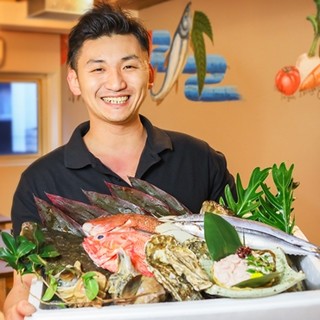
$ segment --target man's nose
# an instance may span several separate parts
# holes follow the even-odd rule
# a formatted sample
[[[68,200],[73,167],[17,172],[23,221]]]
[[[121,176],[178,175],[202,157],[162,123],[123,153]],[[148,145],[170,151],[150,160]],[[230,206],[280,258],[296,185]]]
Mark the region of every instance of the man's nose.
[[[106,88],[113,91],[118,91],[124,89],[126,86],[126,82],[121,71],[117,70],[109,70],[105,83]]]

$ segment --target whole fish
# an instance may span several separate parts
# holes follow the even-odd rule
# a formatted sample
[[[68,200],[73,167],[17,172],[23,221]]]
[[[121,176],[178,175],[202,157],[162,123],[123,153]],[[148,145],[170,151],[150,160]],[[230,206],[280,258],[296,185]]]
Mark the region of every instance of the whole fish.
[[[170,208],[171,211],[177,215],[188,214],[193,214],[190,210],[174,197],[168,193],[152,184],[144,180],[134,177],[129,177],[132,186],[136,189],[140,190],[140,191],[145,193],[162,201]]]
[[[192,26],[192,21],[191,2],[189,2],[186,7],[174,35],[172,42],[166,61],[167,67],[165,77],[163,81],[162,85],[158,92],[150,91],[152,100],[160,103],[170,91],[175,83],[176,83],[178,78],[181,74],[186,63],[189,45],[190,33]]]
[[[139,190],[131,187],[120,186],[109,182],[105,182],[112,196],[128,201],[140,207],[148,213],[156,217],[168,215],[173,215],[177,214],[163,201],[158,199],[157,198]]]
[[[153,274],[149,271],[146,263],[145,250],[144,251],[145,245],[150,238],[152,234],[144,232],[138,231],[132,228],[120,228],[118,231],[102,232],[94,236],[89,236],[84,239],[82,245],[84,249],[96,265],[113,273],[118,271],[118,258],[119,250],[121,249],[129,256],[136,271],[141,274],[147,276],[153,276]]]
[[[88,221],[83,224],[82,228],[84,232],[87,236],[94,236],[101,233],[105,233],[125,228],[133,228],[137,230],[150,233],[154,233],[157,226],[162,223],[158,219],[151,216],[132,213],[131,214],[127,213],[122,214],[121,213],[108,216],[104,216],[94,219]]]
[[[310,254],[320,258],[320,247],[301,238],[296,236],[287,234],[283,231],[263,223],[251,220],[236,217],[222,214],[221,217],[231,224],[237,231],[239,233],[240,239],[242,238],[245,245],[255,249],[262,249],[280,246],[287,254],[298,255],[308,255]],[[169,222],[191,234],[199,237],[204,238],[204,214],[191,214],[193,215],[173,216],[162,217],[158,219],[163,222]]]
[[[109,212],[110,214],[123,213],[131,213],[133,212],[137,214],[146,214],[146,211],[141,208],[133,203],[117,197],[112,196],[108,194],[104,194],[92,191],[90,191],[82,190],[89,200],[91,204]]]
[[[154,233],[157,226],[162,223],[157,218],[150,216],[131,213],[133,214],[118,214],[98,218],[85,222],[82,227],[85,234],[88,236],[84,238],[82,245],[84,249],[96,265],[115,273],[118,269],[118,255],[121,248],[130,258],[135,269],[141,274],[147,276],[154,276],[148,269],[145,254],[145,245]]]

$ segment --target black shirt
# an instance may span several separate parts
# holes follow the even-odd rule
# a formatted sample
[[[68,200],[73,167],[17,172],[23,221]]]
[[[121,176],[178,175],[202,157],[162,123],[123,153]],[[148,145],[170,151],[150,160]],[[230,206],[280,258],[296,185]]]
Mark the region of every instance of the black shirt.
[[[159,129],[155,127],[145,117],[139,116],[147,132],[147,140],[136,173],[136,177],[147,181],[174,196],[193,212],[198,213],[204,200],[218,200],[223,194],[227,183],[234,190],[234,178],[228,171],[225,158],[223,154],[214,150],[205,142],[183,133]],[[122,179],[107,167],[89,152],[82,138],[89,129],[89,122],[85,122],[76,128],[67,144],[58,148],[38,159],[23,172],[14,196],[11,214],[15,236],[20,232],[21,224],[26,221],[41,222],[34,200],[34,195],[49,202],[46,193],[58,195],[63,197],[88,203],[88,200],[82,190],[109,194],[105,181],[121,185],[128,186],[127,182]]]

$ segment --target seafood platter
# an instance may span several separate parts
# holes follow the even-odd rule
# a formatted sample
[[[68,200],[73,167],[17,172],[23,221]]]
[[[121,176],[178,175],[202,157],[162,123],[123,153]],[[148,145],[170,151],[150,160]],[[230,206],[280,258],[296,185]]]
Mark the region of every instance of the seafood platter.
[[[37,254],[45,252],[43,256],[28,258],[34,270],[40,270],[32,283],[29,300],[38,310],[32,315],[32,319],[110,319],[172,319],[176,320],[209,319],[269,319],[273,317],[277,319],[319,319],[320,309],[320,247],[308,241],[301,230],[295,225],[293,219],[285,221],[285,231],[267,222],[266,217],[272,217],[272,204],[277,207],[277,224],[280,220],[279,215],[286,211],[279,206],[281,198],[272,196],[267,187],[263,189],[268,196],[263,200],[260,193],[250,191],[250,204],[247,211],[238,211],[234,205],[236,201],[226,192],[226,200],[219,203],[209,200],[203,203],[200,213],[193,214],[175,198],[151,184],[136,178],[131,178],[131,188],[106,183],[111,194],[100,194],[89,191],[84,191],[89,200],[88,204],[48,194],[51,203],[35,197],[42,225],[27,221],[22,227],[21,238],[24,245],[36,238],[35,244],[45,243],[46,249],[37,248]],[[238,204],[246,191],[238,180]],[[260,177],[266,172],[255,171],[255,178]],[[263,222],[256,219],[258,210]],[[281,167],[281,173],[287,174],[286,168]],[[291,198],[293,188],[287,188]],[[287,176],[294,187],[291,176]],[[55,250],[49,251],[52,244]]]

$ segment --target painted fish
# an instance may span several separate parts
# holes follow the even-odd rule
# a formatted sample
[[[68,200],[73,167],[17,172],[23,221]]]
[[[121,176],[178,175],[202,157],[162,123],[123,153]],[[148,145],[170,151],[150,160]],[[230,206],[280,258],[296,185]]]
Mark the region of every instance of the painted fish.
[[[259,222],[241,218],[221,214],[221,216],[232,225],[233,225],[243,240],[244,244],[254,249],[262,249],[274,247],[281,247],[287,254],[298,255],[313,255],[320,258],[320,247],[301,238],[293,235],[290,235],[280,230],[266,224]],[[175,216],[158,218],[161,222],[169,222],[189,233],[199,237],[204,238],[204,214],[192,214],[194,215]]]
[[[145,245],[150,238],[155,232],[156,227],[162,223],[156,218],[150,216],[135,214],[118,214],[110,216],[102,217],[84,223],[83,230],[87,236],[82,243],[84,249],[96,265],[112,272],[117,272],[118,268],[118,255],[121,248],[130,258],[135,269],[141,274],[145,276],[154,276],[148,269],[145,254]]]
[[[192,26],[192,21],[191,2],[189,2],[186,7],[174,35],[173,39],[167,58],[166,57],[167,65],[166,73],[161,87],[157,93],[150,91],[152,100],[160,103],[170,91],[175,83],[182,72],[186,62],[188,53],[190,33]]]

